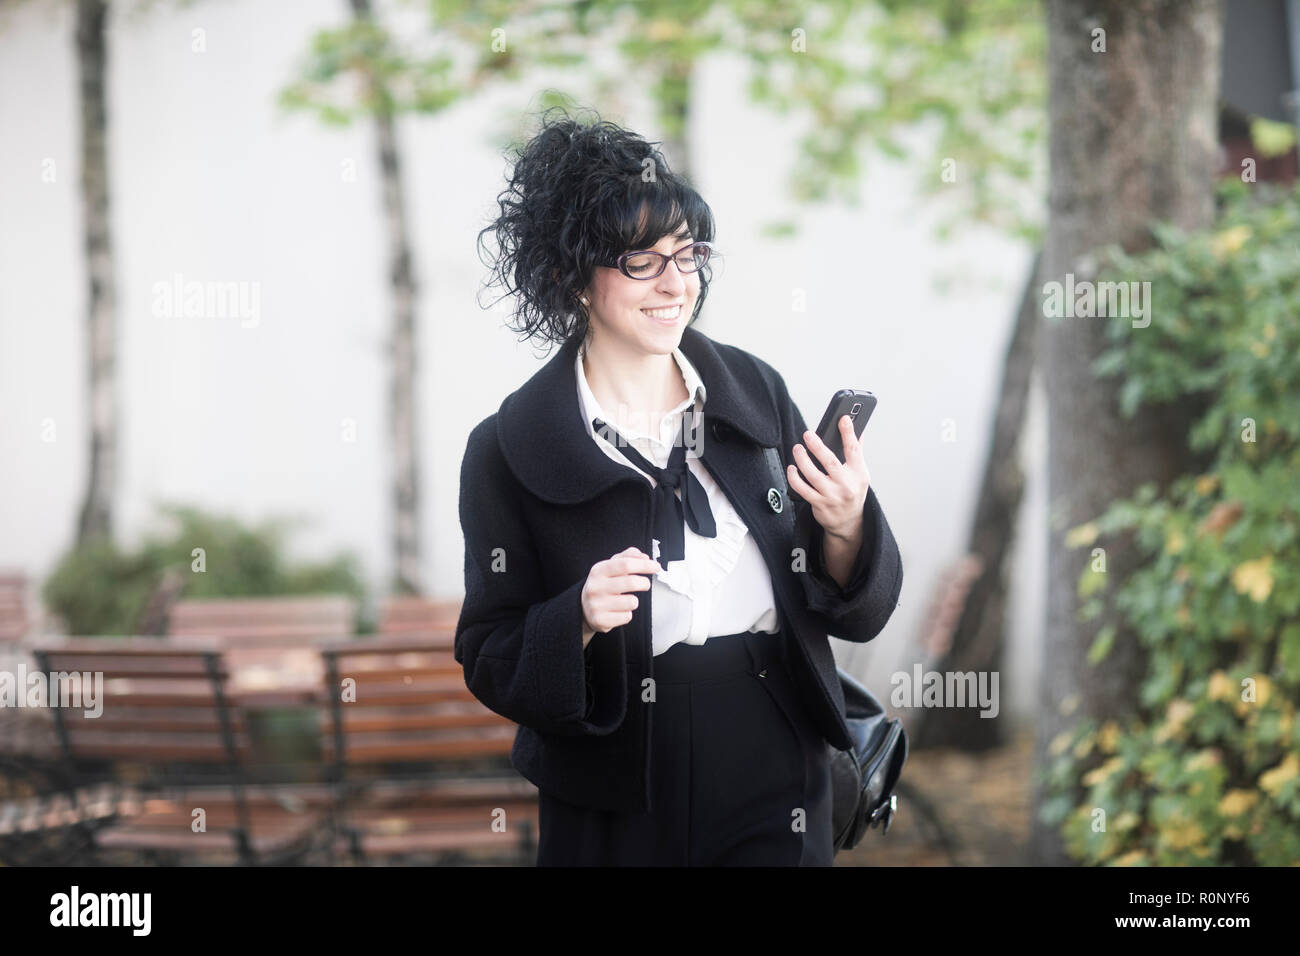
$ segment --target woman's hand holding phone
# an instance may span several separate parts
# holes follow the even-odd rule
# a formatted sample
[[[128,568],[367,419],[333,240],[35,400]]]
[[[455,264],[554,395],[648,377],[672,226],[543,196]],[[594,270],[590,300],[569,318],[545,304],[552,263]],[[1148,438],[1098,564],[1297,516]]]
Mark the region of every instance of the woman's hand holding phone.
[[[631,592],[648,590],[653,584],[652,578],[645,575],[654,575],[664,570],[660,564],[636,547],[630,547],[608,559],[596,563],[590,570],[582,591],[581,602],[584,621],[582,638],[584,650],[596,632],[603,633],[630,622],[640,600]]]
[[[793,448],[795,463],[787,467],[787,475],[792,489],[810,505],[814,517],[827,534],[846,541],[860,541],[863,511],[870,484],[870,475],[863,457],[861,443],[856,434],[852,420],[847,414],[839,418],[839,429],[845,451],[844,463],[811,429],[803,434],[808,447],[797,443]],[[820,470],[809,453],[809,448],[821,464]]]

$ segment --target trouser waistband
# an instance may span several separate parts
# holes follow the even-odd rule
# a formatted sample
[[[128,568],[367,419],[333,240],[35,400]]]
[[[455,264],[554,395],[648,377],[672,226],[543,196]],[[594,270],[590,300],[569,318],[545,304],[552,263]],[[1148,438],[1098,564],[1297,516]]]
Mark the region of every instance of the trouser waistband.
[[[783,663],[781,632],[742,632],[730,635],[711,636],[701,645],[678,643],[653,658],[653,674],[657,683],[688,683],[741,672],[758,673],[770,665]]]

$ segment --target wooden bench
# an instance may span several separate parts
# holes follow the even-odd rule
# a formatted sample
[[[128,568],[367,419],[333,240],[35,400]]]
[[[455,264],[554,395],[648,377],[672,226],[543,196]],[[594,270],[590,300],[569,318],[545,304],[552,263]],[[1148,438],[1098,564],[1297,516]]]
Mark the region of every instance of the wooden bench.
[[[173,603],[168,616],[168,635],[176,637],[214,636],[222,638],[224,646],[257,646],[264,642],[319,637],[348,636],[355,632],[356,601],[345,595],[318,595],[206,599],[184,599]]]
[[[83,785],[101,774],[140,786],[140,803],[135,812],[119,817],[93,834],[99,850],[127,850],[157,858],[216,857],[246,863],[287,860],[304,850],[325,814],[307,806],[287,807],[271,799],[251,798],[244,764],[251,751],[245,717],[231,703],[226,686],[228,668],[217,642],[193,639],[182,644],[163,638],[100,638],[44,638],[31,646],[40,672],[102,675],[98,716],[86,714],[85,699],[76,707],[50,707],[67,776]],[[206,832],[193,831],[196,809],[204,810]]]
[[[345,637],[355,633],[356,601],[345,595],[327,594],[277,597],[203,599],[185,599],[174,602],[168,613],[167,635],[180,639],[203,637],[219,638],[222,648],[299,647],[317,638]]]
[[[167,634],[180,642],[210,638],[218,642],[232,668],[246,674],[253,668],[264,668],[270,672],[284,671],[288,660],[312,649],[317,641],[350,636],[355,633],[356,602],[347,595],[325,595],[253,598],[189,599],[174,602],[168,614]],[[309,687],[319,683],[319,658],[314,652],[308,655],[310,668]]]
[[[415,636],[431,638],[445,638],[446,646],[450,651],[462,603],[461,599],[447,600],[434,600],[419,596],[394,596],[385,601],[381,610],[378,632],[386,636]]]
[[[517,726],[479,703],[466,687],[461,666],[455,662],[447,639],[436,637],[379,637],[324,644],[325,676],[322,697],[323,752],[338,790],[336,852],[363,861],[379,857],[424,856],[439,862],[533,862],[538,812],[535,788],[508,765]]]

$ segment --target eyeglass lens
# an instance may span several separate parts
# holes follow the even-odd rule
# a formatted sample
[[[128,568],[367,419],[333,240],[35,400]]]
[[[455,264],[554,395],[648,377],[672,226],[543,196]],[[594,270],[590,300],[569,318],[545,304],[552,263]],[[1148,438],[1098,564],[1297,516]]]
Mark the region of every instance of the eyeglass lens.
[[[625,268],[634,277],[647,277],[661,273],[666,266],[669,257],[659,253],[649,252],[643,252],[629,256],[625,261]],[[709,257],[709,247],[702,244],[695,244],[677,254],[676,259],[680,270],[684,273],[695,272],[707,262]]]

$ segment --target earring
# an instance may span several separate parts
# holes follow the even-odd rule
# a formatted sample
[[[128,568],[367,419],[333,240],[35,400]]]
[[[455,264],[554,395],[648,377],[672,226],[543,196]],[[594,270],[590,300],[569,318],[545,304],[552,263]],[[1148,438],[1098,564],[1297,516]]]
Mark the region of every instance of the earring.
[[[582,296],[584,297],[581,297],[581,301],[584,306],[589,305],[589,304],[588,300],[586,296]]]

